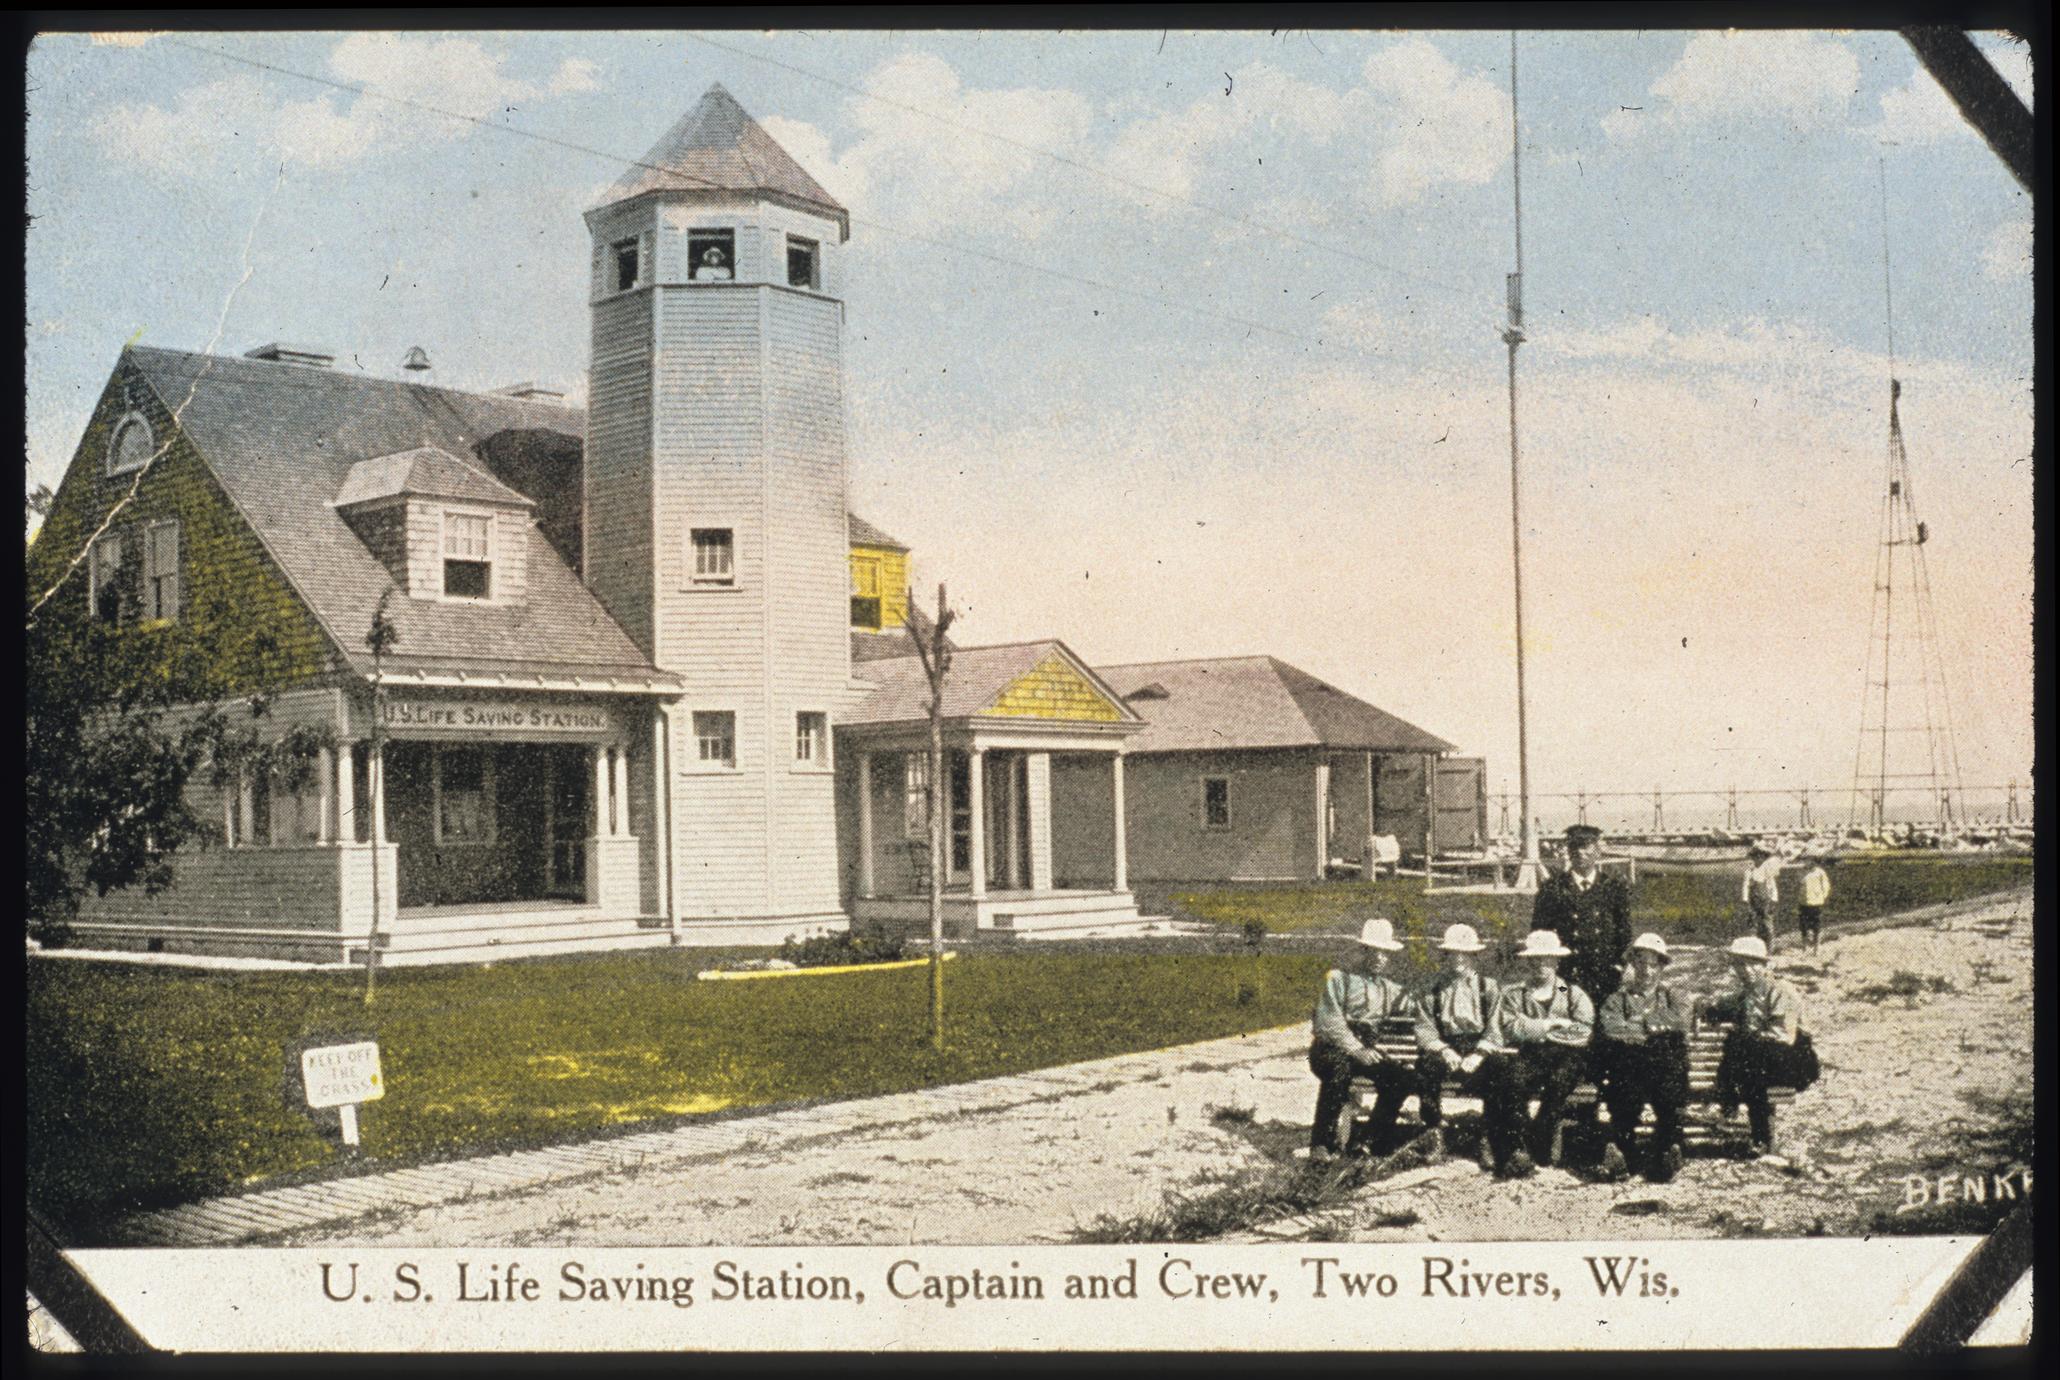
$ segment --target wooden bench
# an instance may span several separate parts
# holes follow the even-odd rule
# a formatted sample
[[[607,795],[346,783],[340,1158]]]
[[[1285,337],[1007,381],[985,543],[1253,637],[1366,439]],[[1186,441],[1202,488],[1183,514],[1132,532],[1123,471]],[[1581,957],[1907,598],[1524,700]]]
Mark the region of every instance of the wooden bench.
[[[1715,1103],[1716,1074],[1730,1025],[1705,1021],[1690,1032],[1688,1039],[1688,1104]],[[1414,1070],[1419,1057],[1412,1019],[1401,1017],[1385,1018],[1374,1039],[1373,1046],[1392,1062]],[[1370,1080],[1354,1079],[1353,1098],[1345,1113],[1356,1122],[1372,1107],[1377,1091]],[[1723,1125],[1698,1118],[1683,1118],[1683,1138],[1692,1141],[1715,1138],[1723,1133]],[[1584,1081],[1571,1092],[1566,1105],[1570,1111],[1594,1106],[1600,1094],[1594,1083]],[[1785,1108],[1796,1096],[1794,1089],[1770,1088],[1770,1099],[1777,1108]],[[1463,1096],[1460,1082],[1448,1076],[1443,1085],[1446,1096]],[[1412,1092],[1405,1101],[1415,1103],[1417,1095]],[[1555,1132],[1555,1156],[1557,1160],[1558,1136]]]

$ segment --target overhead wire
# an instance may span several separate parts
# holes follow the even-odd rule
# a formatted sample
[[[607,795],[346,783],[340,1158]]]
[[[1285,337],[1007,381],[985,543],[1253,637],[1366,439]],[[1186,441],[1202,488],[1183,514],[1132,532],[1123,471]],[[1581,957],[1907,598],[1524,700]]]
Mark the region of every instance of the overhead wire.
[[[977,259],[1241,327],[1250,332],[1384,364],[1393,364],[1392,358],[1345,343],[1145,291],[927,236],[888,223],[852,214],[851,224],[954,254]],[[720,191],[729,190],[710,179],[558,136],[489,119],[358,84],[320,75],[166,36],[159,42],[207,56],[360,96],[385,101],[444,118],[610,161],[614,165],[640,168],[699,187]]]

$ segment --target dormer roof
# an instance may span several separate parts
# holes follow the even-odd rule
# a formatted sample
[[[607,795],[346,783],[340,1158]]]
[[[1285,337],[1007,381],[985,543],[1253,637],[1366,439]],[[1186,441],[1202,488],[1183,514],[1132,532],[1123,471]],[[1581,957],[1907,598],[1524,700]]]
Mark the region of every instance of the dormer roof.
[[[434,497],[507,506],[533,507],[531,500],[479,468],[438,447],[426,446],[364,459],[351,466],[334,501],[339,508],[400,496]]]
[[[849,213],[760,126],[719,82],[607,191],[601,205],[614,205],[651,192],[727,192],[762,197],[821,214],[837,221],[844,237],[849,237]]]

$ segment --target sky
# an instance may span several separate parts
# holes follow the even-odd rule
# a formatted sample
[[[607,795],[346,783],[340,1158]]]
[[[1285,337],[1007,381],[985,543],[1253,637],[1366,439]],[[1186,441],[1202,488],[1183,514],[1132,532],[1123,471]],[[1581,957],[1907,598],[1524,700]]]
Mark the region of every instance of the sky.
[[[1517,757],[1504,282],[1514,263],[1507,33],[1182,32],[1074,34],[836,32],[45,35],[28,54],[27,485],[55,484],[125,343],[236,353],[275,339],[329,347],[342,367],[391,377],[419,344],[443,386],[486,389],[529,379],[584,397],[588,206],[717,81],[853,213],[845,270],[851,507],[913,547],[919,591],[947,582],[968,644],[1058,636],[1093,663],[1272,653],[1488,759],[1490,790],[1514,789]],[[1893,32],[1526,32],[1518,37],[1525,343],[1519,353],[1526,659],[1533,791],[1847,787],[1853,776],[1887,442],[1889,303],[1906,434],[1966,785],[2026,779],[2032,759],[2032,202]],[[1999,33],[1976,40],[2022,97],[2032,97],[2027,47]]]

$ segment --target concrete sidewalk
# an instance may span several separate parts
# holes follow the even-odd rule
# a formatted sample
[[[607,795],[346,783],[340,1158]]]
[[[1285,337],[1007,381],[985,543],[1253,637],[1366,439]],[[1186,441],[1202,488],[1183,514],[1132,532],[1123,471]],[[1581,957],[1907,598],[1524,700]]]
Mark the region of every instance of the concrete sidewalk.
[[[1074,1121],[1079,1103],[1132,1089],[1152,1106],[1148,1124],[1161,1144],[1176,1130],[1202,1135],[1204,1160],[1254,1153],[1248,1123],[1213,1126],[1208,1106],[1271,1107],[1306,1128],[1306,1107],[1313,1085],[1298,1055],[1307,1046],[1306,1026],[1299,1024],[1247,1035],[913,1092],[770,1111],[597,1140],[356,1175],[232,1196],[132,1216],[119,1224],[109,1245],[203,1246],[385,1237],[393,1230],[425,1244],[463,1244],[467,1238],[428,1228],[424,1215],[472,1217],[492,1204],[506,1231],[525,1232],[541,1222],[564,1222],[573,1197],[613,1196],[632,1177],[641,1196],[670,1184],[707,1184],[747,1166],[770,1189],[766,1171],[787,1163],[855,1189],[871,1180],[837,1146],[863,1145],[888,1163],[911,1163],[892,1149],[945,1132],[975,1139],[966,1154],[969,1181],[958,1200],[995,1206],[1001,1183],[1026,1169],[1015,1144],[1043,1123]],[[912,1177],[945,1200],[961,1165],[932,1153]],[[1144,1191],[1119,1195],[1155,1204],[1165,1177],[1139,1164],[1124,1170]],[[1031,1181],[1030,1206],[1049,1217],[1050,1195]],[[1104,1144],[1077,1155],[1082,1164],[1108,1161]],[[738,1206],[762,1196],[746,1188]],[[1164,1094],[1180,1076],[1175,1101]]]

